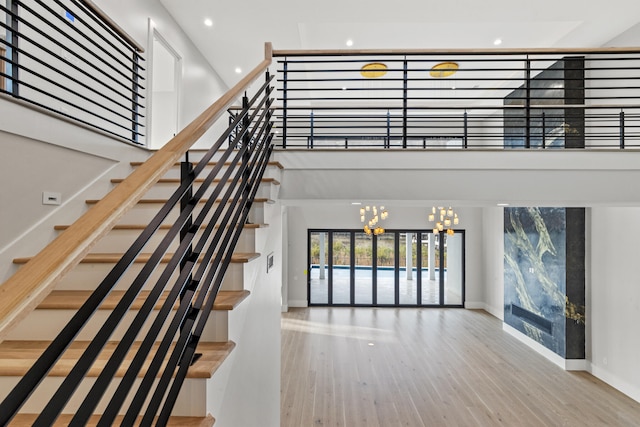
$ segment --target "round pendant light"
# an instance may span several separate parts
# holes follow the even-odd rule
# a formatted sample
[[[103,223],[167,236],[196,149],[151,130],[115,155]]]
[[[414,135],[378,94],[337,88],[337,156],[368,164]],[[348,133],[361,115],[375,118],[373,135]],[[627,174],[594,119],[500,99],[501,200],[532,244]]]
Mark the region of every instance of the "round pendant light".
[[[368,78],[378,78],[384,76],[387,72],[387,65],[383,63],[373,62],[375,63],[370,63],[366,64],[361,68],[360,72],[363,77]]]
[[[431,68],[430,73],[431,77],[438,78],[444,78],[452,76],[459,69],[459,65],[455,62],[442,62],[435,65]]]

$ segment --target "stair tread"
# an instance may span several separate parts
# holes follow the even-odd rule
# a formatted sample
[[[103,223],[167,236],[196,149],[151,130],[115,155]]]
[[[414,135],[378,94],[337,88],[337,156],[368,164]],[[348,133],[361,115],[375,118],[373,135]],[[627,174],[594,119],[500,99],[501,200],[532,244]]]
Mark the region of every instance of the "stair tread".
[[[89,253],[79,263],[117,263],[123,255],[122,253]],[[246,263],[259,257],[260,253],[254,253],[234,252],[231,259],[231,263]],[[142,253],[135,259],[134,263],[146,263],[149,259],[151,255],[150,253]],[[20,257],[13,260],[13,264],[24,264],[29,261],[32,257]],[[161,263],[167,263],[173,255],[172,253],[168,253],[163,256]]]
[[[161,178],[156,182],[162,184],[180,184],[182,179],[178,178]],[[270,178],[266,177],[261,179],[261,183],[270,183],[276,185],[280,185],[280,182],[274,178]],[[110,180],[112,183],[117,184],[125,180],[122,178],[114,178]],[[194,182],[199,183],[204,182],[205,178],[197,178]],[[219,183],[222,179],[217,178],[212,181],[215,183]],[[232,182],[234,179],[228,179],[228,182]]]
[[[0,343],[0,376],[24,376],[38,358],[44,351],[51,341],[30,341],[24,340],[16,341],[8,340]],[[199,342],[197,352],[203,355],[188,369],[187,378],[210,378],[230,353],[236,345],[232,340],[224,342]],[[60,359],[47,374],[53,377],[66,377],[70,372],[73,366],[91,341],[73,341]],[[87,373],[87,377],[97,377],[118,344],[118,341],[110,341],[105,347]],[[115,377],[122,377],[128,368],[133,356],[140,346],[140,342],[136,342],[116,373]],[[140,371],[139,377],[143,376],[148,368],[149,361],[147,360]],[[150,353],[154,353],[158,344],[156,343]]]
[[[174,416],[170,417],[167,426],[170,427],[210,427],[214,425],[215,419],[210,415],[205,417],[185,416]],[[9,427],[31,427],[39,414],[17,414],[9,424]],[[58,427],[67,426],[71,420],[73,416],[72,414],[61,414],[53,425],[53,427]],[[91,416],[86,426],[93,427],[97,425],[100,416]],[[115,421],[115,425],[120,425],[124,416],[118,416]]]
[[[66,310],[75,310],[79,309],[94,291],[88,290],[54,290],[38,305],[37,309]],[[219,291],[213,307],[214,310],[223,311],[233,310],[245,299],[251,294],[246,290],[238,291]],[[105,310],[113,310],[126,291],[121,290],[114,290],[108,295],[98,309]],[[149,291],[141,291],[131,307],[131,310],[139,310],[149,295]],[[164,303],[169,292],[168,291],[163,293],[156,305],[155,309],[160,309],[161,305]]]
[[[142,230],[146,228],[149,224],[118,224],[113,227],[112,230]],[[265,228],[269,227],[269,224],[257,224],[252,223],[248,224],[244,224],[242,228],[250,229]],[[55,225],[54,229],[59,231],[62,230],[66,230],[71,225]],[[162,224],[158,229],[165,230],[170,229],[173,224]],[[206,228],[206,225],[201,226]],[[216,226],[217,229],[220,226]]]
[[[269,161],[268,164],[270,166],[275,166],[280,169],[284,169],[283,165],[280,162],[276,161]],[[135,162],[130,162],[130,165],[136,167],[134,166],[139,166],[144,162],[140,162],[139,161]],[[216,162],[210,162],[206,165],[210,166],[214,166],[218,163]],[[180,162],[176,162],[173,166],[180,166]],[[225,166],[227,166],[231,165],[231,162],[225,162]],[[199,163],[195,161],[191,163],[195,165]]]
[[[141,204],[166,204],[169,199],[141,199],[136,203]],[[267,198],[254,198],[253,203],[267,203],[271,204],[275,202],[274,200]],[[84,202],[87,204],[97,204],[101,199],[89,199]],[[198,203],[206,203],[209,199],[201,199]],[[216,199],[215,203],[220,203],[222,199]],[[230,203],[234,200],[230,199],[226,203]]]

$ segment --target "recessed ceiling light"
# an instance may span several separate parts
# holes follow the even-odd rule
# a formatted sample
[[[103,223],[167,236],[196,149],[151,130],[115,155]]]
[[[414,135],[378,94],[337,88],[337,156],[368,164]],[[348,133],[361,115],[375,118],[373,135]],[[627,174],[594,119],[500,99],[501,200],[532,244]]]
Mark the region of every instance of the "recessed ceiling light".
[[[346,42],[346,46],[350,47],[353,46],[353,40],[349,39]]]
[[[209,27],[213,26],[213,22],[210,18],[206,18],[204,21],[204,24]]]
[[[495,39],[493,44],[497,46],[502,44],[502,39],[498,38],[496,39]]]
[[[497,206],[501,207],[505,207],[511,205],[508,203],[497,203]]]
[[[355,205],[360,205],[363,203],[359,202],[353,202],[350,204]]]
[[[242,70],[240,67],[236,67],[235,70],[235,72],[239,74],[240,72],[241,74]]]

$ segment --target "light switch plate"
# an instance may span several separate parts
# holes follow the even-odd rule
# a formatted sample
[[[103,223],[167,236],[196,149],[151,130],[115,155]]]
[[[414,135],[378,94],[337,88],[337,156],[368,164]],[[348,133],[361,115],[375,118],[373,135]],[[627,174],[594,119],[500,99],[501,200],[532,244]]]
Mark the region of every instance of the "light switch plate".
[[[42,194],[42,204],[45,205],[60,205],[61,203],[62,198],[61,197],[61,193],[45,191]]]

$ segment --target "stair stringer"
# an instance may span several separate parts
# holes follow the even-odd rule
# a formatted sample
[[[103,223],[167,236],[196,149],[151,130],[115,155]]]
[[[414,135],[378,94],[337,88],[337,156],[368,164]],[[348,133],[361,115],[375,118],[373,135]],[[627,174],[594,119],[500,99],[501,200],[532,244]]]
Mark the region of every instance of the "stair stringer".
[[[276,427],[280,425],[280,321],[282,262],[281,205],[277,202],[265,207],[265,221],[270,227],[256,230],[256,250],[261,256],[247,265],[244,272],[244,285],[251,293],[250,297],[232,312],[233,318],[229,322],[229,338],[238,345],[218,370],[212,379],[207,382],[207,412],[216,416],[216,427],[250,426],[255,425]],[[267,256],[274,256],[273,266],[267,271]]]

